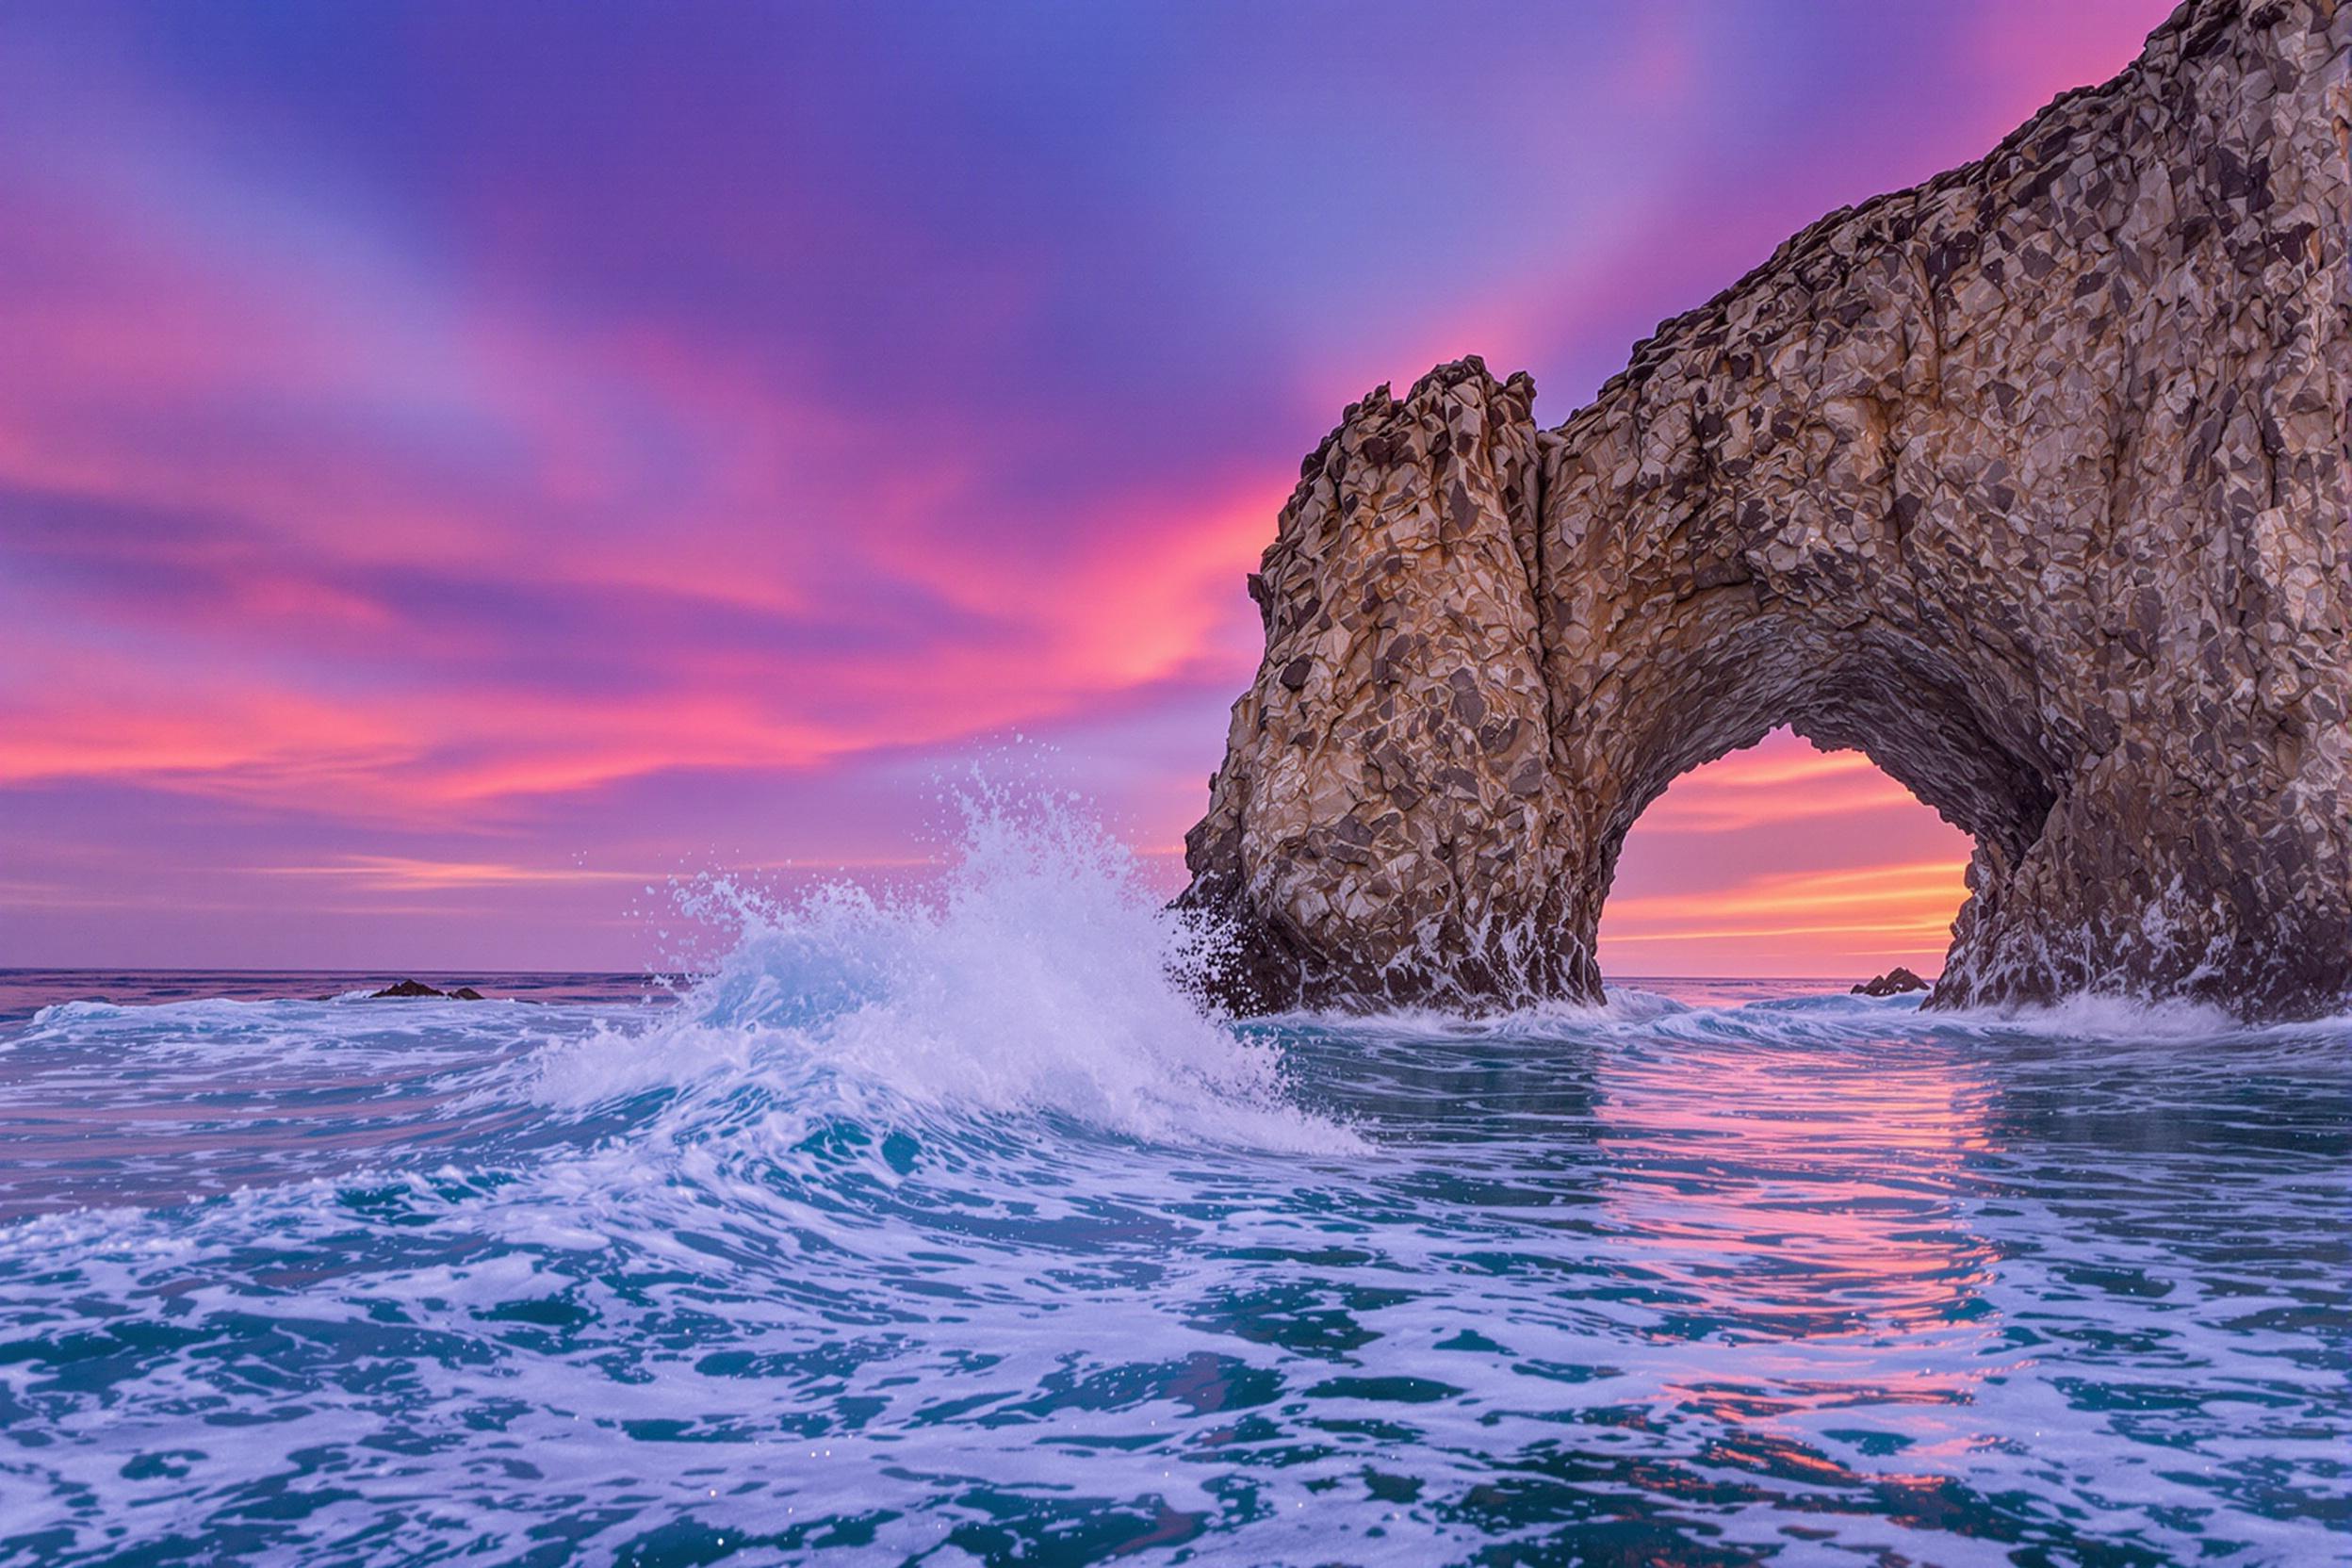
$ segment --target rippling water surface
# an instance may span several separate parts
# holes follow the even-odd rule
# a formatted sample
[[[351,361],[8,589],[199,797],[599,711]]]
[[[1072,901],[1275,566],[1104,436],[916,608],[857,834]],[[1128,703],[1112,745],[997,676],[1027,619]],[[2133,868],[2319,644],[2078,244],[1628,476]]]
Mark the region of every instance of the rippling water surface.
[[[1108,1559],[1260,1563],[2328,1563],[2350,1556],[2352,1026],[2232,1031],[2213,1019],[2099,1008],[1968,1021],[1764,983],[1621,989],[1605,1010],[1501,1020],[1209,1021],[1163,976],[1183,947],[1107,848],[1075,826],[994,824],[939,899],[917,909],[841,892],[752,919],[730,959],[680,999],[647,1003],[626,984],[512,978],[483,1004],[302,1000],[294,978],[194,983],[271,999],[36,1004],[81,988],[152,995],[153,981],[21,976],[0,1024],[0,1562],[1076,1562]]]

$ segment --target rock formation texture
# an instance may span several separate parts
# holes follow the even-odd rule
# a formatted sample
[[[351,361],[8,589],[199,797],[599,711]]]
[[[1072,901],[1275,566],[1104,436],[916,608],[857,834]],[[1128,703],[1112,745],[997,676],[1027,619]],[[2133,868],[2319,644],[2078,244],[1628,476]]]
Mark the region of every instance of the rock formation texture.
[[[1250,590],[1264,612],[1267,649],[1188,846],[1188,906],[1222,916],[1237,938],[1228,999],[1243,1007],[1423,1003],[1478,1006],[1599,994],[1592,944],[1624,836],[1675,776],[1786,725],[1824,745],[1858,748],[1976,841],[1969,890],[1933,1005],[2037,1001],[2082,989],[2215,1001],[2251,1016],[2315,1015],[2352,991],[2352,528],[2347,520],[2352,5],[2328,0],[2190,0],[2117,79],[2061,97],[1980,161],[1817,221],[1710,303],[1662,325],[1592,402],[1553,431],[1535,427],[1527,377],[1498,381],[1474,357],[1432,370],[1400,401],[1378,388],[1310,456]]]
[[[1933,989],[1931,985],[1907,968],[1898,966],[1887,972],[1850,988],[1850,994],[1880,998]]]

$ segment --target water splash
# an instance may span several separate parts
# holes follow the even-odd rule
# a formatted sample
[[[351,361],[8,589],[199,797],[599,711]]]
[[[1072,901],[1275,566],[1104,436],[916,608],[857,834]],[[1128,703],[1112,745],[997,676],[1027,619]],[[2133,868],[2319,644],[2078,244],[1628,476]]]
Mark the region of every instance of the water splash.
[[[733,1093],[746,1070],[763,1074],[776,1090],[824,1091],[863,1117],[904,1104],[972,1113],[1054,1113],[1134,1138],[1337,1152],[1362,1147],[1343,1126],[1299,1110],[1288,1095],[1278,1048],[1202,1009],[1200,979],[1217,956],[1209,934],[1149,891],[1133,853],[1067,794],[1006,787],[977,776],[953,801],[960,829],[941,875],[931,885],[881,892],[845,882],[827,883],[787,902],[718,877],[684,889],[680,907],[691,920],[734,927],[732,947],[684,996],[678,1013],[632,1035],[611,1030],[546,1062],[543,1078],[556,1098],[577,1103],[661,1087]]]

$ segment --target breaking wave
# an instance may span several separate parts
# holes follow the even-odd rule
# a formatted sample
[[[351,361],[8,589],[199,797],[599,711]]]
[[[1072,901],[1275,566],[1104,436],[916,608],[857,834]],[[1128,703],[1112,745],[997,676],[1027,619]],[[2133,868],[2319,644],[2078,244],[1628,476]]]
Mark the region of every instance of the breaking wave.
[[[1360,1140],[1337,1122],[1301,1111],[1287,1092],[1280,1049],[1260,1032],[1234,1028],[1203,1009],[1197,982],[1210,959],[1201,933],[1145,887],[1132,853],[1075,805],[1059,797],[980,786],[960,799],[958,845],[936,884],[890,893],[835,882],[786,902],[717,878],[689,888],[680,901],[689,916],[736,931],[727,955],[685,993],[674,1014],[645,1029],[604,1029],[541,1062],[541,1093],[571,1105],[667,1086],[695,1103],[763,1085],[788,1121],[804,1122],[821,1107],[841,1113],[1059,1117],[1136,1139],[1331,1152],[1360,1149]]]

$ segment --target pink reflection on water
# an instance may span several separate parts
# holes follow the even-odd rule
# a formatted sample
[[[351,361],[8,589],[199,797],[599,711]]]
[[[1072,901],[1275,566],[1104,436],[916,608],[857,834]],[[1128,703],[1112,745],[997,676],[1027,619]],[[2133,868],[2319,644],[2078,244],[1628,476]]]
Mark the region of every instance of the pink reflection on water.
[[[1686,1411],[1741,1429],[1760,1446],[1751,1458],[1777,1473],[1847,1468],[1811,1446],[1822,1430],[1861,1427],[1900,1438],[1905,1462],[1963,1454],[1982,1444],[1966,1413],[1982,1382],[2007,1365],[1992,1354],[2000,1325],[1984,1292],[1999,1255],[1969,1225],[1968,1158],[1986,1147],[1990,1086],[1975,1063],[1936,1047],[1782,1046],[1770,1051],[1729,1040],[1720,1049],[1658,1059],[1631,1052],[1607,1057],[1597,1070],[1608,1160],[1602,1220],[1622,1264],[1653,1282],[1649,1303],[1666,1311],[1661,1337],[1676,1339],[1657,1396]],[[1701,1033],[1729,1014],[1697,1012],[1671,1021]]]

